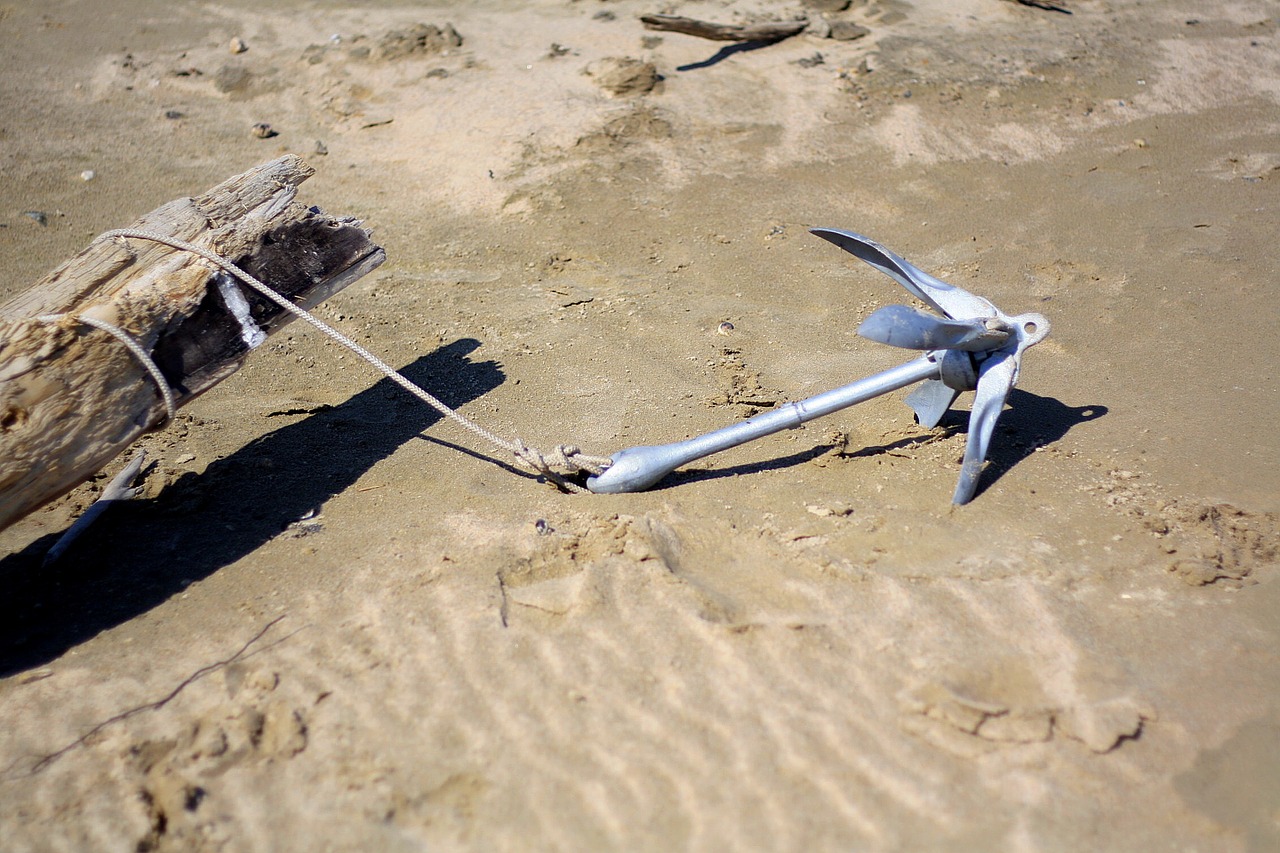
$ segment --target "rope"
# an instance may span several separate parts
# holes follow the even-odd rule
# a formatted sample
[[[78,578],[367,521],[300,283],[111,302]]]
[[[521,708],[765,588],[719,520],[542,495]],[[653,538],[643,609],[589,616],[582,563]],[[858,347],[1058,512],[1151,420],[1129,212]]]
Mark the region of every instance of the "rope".
[[[516,459],[565,490],[585,494],[589,491],[565,479],[557,468],[571,475],[581,471],[599,475],[611,464],[610,458],[584,455],[576,445],[557,445],[552,451],[545,453],[525,445],[519,438],[509,442],[462,415],[404,376],[363,347],[216,253],[197,245],[174,237],[136,229],[115,229],[99,235],[94,242],[125,238],[149,240],[197,255],[222,269],[296,317],[305,321],[336,342],[354,353],[411,394],[476,435],[512,454]],[[162,391],[167,391],[167,385],[160,376]],[[141,348],[134,343],[135,354],[141,353]],[[140,357],[150,361],[143,352]]]
[[[166,422],[172,421],[176,416],[177,405],[173,392],[166,379],[153,359],[138,342],[122,329],[109,323],[92,317],[61,314],[36,315],[35,320],[51,323],[56,323],[70,317],[80,323],[108,333],[121,342],[137,359],[145,368],[153,379],[163,399],[167,413]]]

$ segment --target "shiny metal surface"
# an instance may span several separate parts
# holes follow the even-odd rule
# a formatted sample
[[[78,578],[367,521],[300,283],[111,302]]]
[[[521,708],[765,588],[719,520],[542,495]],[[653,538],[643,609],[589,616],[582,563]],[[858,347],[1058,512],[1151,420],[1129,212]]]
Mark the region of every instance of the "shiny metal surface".
[[[997,318],[958,320],[938,317],[908,306],[892,305],[875,310],[858,328],[857,334],[864,338],[896,347],[926,351],[948,349],[970,352],[982,352],[1001,346],[1009,340],[1010,330]]]
[[[968,503],[976,493],[995,426],[1018,375],[1022,353],[1049,335],[1049,321],[1040,314],[1006,315],[987,300],[931,276],[870,239],[856,233],[819,227],[811,231],[892,277],[909,292],[943,316],[938,317],[908,306],[890,306],[876,310],[859,328],[859,336],[897,347],[928,351],[926,355],[898,367],[704,435],[671,444],[634,447],[613,454],[610,466],[601,474],[588,479],[587,488],[596,493],[636,492],[650,487],[677,468],[704,457],[800,424],[880,395],[921,381],[923,385],[906,398],[923,426],[935,427],[961,391],[976,390],[959,480],[952,499],[955,504]]]
[[[638,491],[648,488],[679,467],[695,460],[789,428],[795,428],[808,421],[872,398],[938,375],[938,365],[926,356],[901,366],[799,402],[788,403],[777,409],[710,433],[683,441],[664,445],[634,447],[613,454],[611,464],[602,474],[588,479],[587,488],[596,493],[618,493]]]

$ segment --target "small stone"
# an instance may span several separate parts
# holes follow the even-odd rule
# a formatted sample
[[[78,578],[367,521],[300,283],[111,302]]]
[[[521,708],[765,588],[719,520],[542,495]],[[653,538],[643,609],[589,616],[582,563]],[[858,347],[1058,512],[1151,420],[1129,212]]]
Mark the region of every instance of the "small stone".
[[[717,334],[724,336],[728,336],[735,328],[733,324],[727,321],[720,323],[717,328]]]
[[[183,118],[185,114],[179,110],[171,109],[164,112],[164,118],[171,120],[175,120]]]
[[[416,55],[424,55],[446,53],[452,48],[460,47],[463,43],[462,36],[449,24],[439,27],[420,23],[411,27],[390,31],[383,36],[378,45],[377,58],[384,60],[394,60]]]
[[[229,49],[232,54],[240,54],[245,52],[249,49],[247,43],[239,37],[234,37],[230,40]]]
[[[319,156],[323,156],[328,155],[329,151],[325,143],[320,140],[316,140],[314,147],[314,153]]]
[[[85,170],[80,173],[81,180],[86,182],[91,181],[96,177],[96,173],[92,170]]]
[[[48,226],[48,216],[44,211],[29,210],[27,211],[23,211],[23,215],[31,219],[42,226]]]
[[[1198,559],[1183,559],[1175,561],[1169,566],[1169,571],[1175,574],[1188,584],[1194,586],[1205,586],[1225,577],[1230,577],[1229,573],[1224,572],[1216,561],[1196,558]]]
[[[279,134],[267,123],[255,123],[251,129],[251,133],[255,138],[264,139],[275,137]]]
[[[855,23],[847,21],[835,21],[830,23],[830,30],[827,37],[833,40],[844,41],[850,41],[862,38],[866,36],[870,33],[869,29]]]
[[[853,508],[849,505],[841,501],[837,501],[830,504],[806,504],[805,507],[808,512],[819,517],[835,517],[842,518],[850,516],[853,512]]]
[[[195,461],[196,457],[193,453],[183,453],[174,459],[175,464],[184,464]]]
[[[328,46],[314,44],[304,48],[301,59],[310,65],[318,65],[324,61],[328,52]]]
[[[653,64],[632,58],[609,57],[593,63],[586,69],[586,73],[595,79],[598,85],[609,94],[616,97],[626,97],[643,95],[651,92],[662,78]]]
[[[323,517],[317,508],[312,508],[298,518],[283,525],[284,534],[291,538],[300,538],[319,533],[324,529]]]
[[[1137,138],[1132,141],[1135,148],[1144,149],[1148,147],[1148,141],[1144,138]]]
[[[250,71],[239,63],[231,62],[220,67],[213,76],[214,87],[220,92],[225,93],[243,93],[249,90],[252,84],[253,77]]]

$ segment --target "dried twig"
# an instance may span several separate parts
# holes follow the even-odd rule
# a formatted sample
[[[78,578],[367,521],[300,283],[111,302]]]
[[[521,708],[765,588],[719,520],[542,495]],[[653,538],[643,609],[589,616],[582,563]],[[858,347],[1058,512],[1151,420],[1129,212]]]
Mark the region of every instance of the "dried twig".
[[[750,25],[733,25],[717,24],[684,17],[667,15],[644,15],[640,19],[646,28],[651,30],[676,32],[717,41],[752,42],[765,42],[778,41],[800,33],[808,26],[808,20],[766,23]]]
[[[97,500],[76,520],[47,552],[43,560],[43,566],[48,566],[56,562],[99,516],[115,502],[135,498],[137,491],[131,486],[141,470],[146,458],[144,451],[139,450],[121,472],[108,483]]]
[[[40,758],[30,770],[32,775],[39,772],[65,754],[86,743],[95,735],[110,725],[124,720],[144,711],[157,710],[163,707],[175,698],[188,686],[207,675],[231,664],[246,656],[250,648],[266,635],[269,630],[286,617],[282,614],[266,624],[235,653],[226,658],[200,668],[186,678],[162,698],[130,709],[115,715],[95,725],[84,734],[65,746]]]

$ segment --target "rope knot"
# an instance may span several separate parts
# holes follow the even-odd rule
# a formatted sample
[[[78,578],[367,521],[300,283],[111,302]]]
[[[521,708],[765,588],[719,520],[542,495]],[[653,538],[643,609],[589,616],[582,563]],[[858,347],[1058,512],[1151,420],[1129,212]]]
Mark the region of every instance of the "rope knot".
[[[517,438],[512,451],[516,458],[537,472],[554,478],[558,475],[572,475],[582,471],[595,475],[601,474],[611,461],[607,458],[584,455],[578,446],[562,444],[556,446],[547,452],[540,451],[525,444],[521,439]]]

